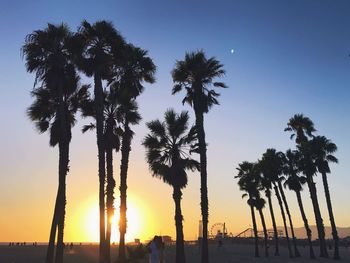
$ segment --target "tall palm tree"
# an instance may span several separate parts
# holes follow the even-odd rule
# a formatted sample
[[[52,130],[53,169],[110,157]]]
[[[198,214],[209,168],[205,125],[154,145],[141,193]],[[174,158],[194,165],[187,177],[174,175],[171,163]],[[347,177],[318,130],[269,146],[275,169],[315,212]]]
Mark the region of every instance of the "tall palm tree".
[[[310,259],[314,259],[315,257],[312,244],[312,233],[310,228],[308,222],[305,212],[301,196],[301,192],[303,188],[302,185],[306,183],[306,177],[302,176],[299,176],[299,169],[298,165],[300,156],[298,151],[293,151],[289,149],[285,154],[283,172],[287,177],[284,183],[285,188],[287,185],[289,189],[295,192],[303,221],[307,236],[309,245],[310,253]]]
[[[107,223],[106,232],[106,258],[107,262],[110,262],[110,250],[111,228],[111,220],[113,216],[114,212],[114,189],[116,184],[114,179],[113,172],[113,149],[118,153],[120,146],[120,140],[121,130],[118,124],[118,107],[119,105],[116,92],[112,88],[110,91],[104,90],[104,138],[106,145],[105,149],[106,155],[106,169],[107,173],[106,198],[107,218],[106,223]],[[82,113],[83,117],[92,117],[96,119],[96,115],[94,105],[94,99],[89,97],[82,103]],[[84,125],[82,130],[85,134],[85,132],[96,128],[96,123],[92,123],[88,125]]]
[[[321,173],[323,182],[326,199],[327,206],[332,230],[332,234],[334,242],[334,259],[340,259],[339,252],[339,239],[338,235],[332,207],[331,199],[329,189],[327,177],[327,173],[331,173],[330,172],[329,162],[338,163],[338,159],[333,155],[337,150],[337,146],[327,138],[323,136],[316,136],[313,140],[315,147],[315,163],[317,167],[319,173]]]
[[[318,203],[316,187],[312,177],[316,173],[315,169],[314,164],[312,160],[312,148],[310,144],[308,144],[309,139],[313,138],[313,134],[316,130],[312,121],[307,117],[302,114],[295,114],[288,122],[285,131],[289,131],[292,132],[291,139],[296,135],[296,141],[297,147],[301,147],[304,151],[305,154],[302,154],[303,158],[302,158],[300,163],[303,167],[309,171],[302,171],[307,178],[307,182],[310,194],[312,201],[316,222],[320,244],[320,257],[328,257],[327,247],[325,240],[325,232],[323,222]]]
[[[213,85],[215,87],[227,87],[223,82],[213,82],[215,78],[224,76],[225,72],[221,63],[213,57],[208,59],[203,51],[186,53],[184,60],[177,61],[175,67],[172,72],[172,77],[175,84],[172,91],[172,95],[184,89],[186,90],[186,95],[182,102],[190,104],[194,109],[196,120],[196,127],[198,134],[198,141],[201,167],[200,171],[201,179],[201,208],[203,227],[203,239],[201,253],[201,263],[209,263],[208,252],[208,205],[207,170],[207,162],[206,145],[204,123],[204,113],[208,113],[211,107],[219,104],[217,97],[220,95],[214,90],[209,88]]]
[[[112,49],[117,49],[124,45],[124,40],[110,22],[104,21],[98,21],[91,25],[90,23],[84,20],[79,29],[78,39],[81,40],[80,45],[79,56],[77,56],[77,64],[82,71],[89,77],[94,76],[94,100],[96,115],[96,127],[98,154],[99,196],[100,230],[100,238],[99,261],[102,263],[107,261],[105,247],[106,238],[105,237],[105,180],[106,176],[105,167],[105,143],[103,134],[104,118],[104,113],[103,92],[102,81],[110,79],[112,75],[113,65],[115,59],[112,53]]]
[[[257,164],[258,170],[259,168],[260,179],[259,179],[262,190],[264,190],[266,198],[267,198],[268,202],[271,219],[273,227],[275,243],[275,256],[279,256],[279,245],[277,227],[273,208],[271,194],[272,186],[272,182],[273,178],[271,178],[271,174],[268,169],[265,169],[264,164],[261,160],[258,160]]]
[[[270,256],[269,255],[268,250],[268,235],[265,220],[264,216],[263,211],[262,211],[265,206],[266,201],[264,199],[260,197],[259,192],[257,196],[256,196],[254,204],[259,213],[260,216],[263,229],[264,237],[265,256],[266,257]]]
[[[312,140],[304,142],[297,146],[298,150],[300,153],[299,167],[303,174],[305,175],[307,184],[309,189],[310,197],[312,202],[316,223],[320,245],[320,257],[328,257],[328,254],[325,239],[325,234],[324,227],[317,196],[316,184],[313,179],[313,177],[317,171],[317,167],[315,163],[315,145]]]
[[[187,183],[187,170],[199,170],[200,166],[198,162],[190,158],[189,154],[197,142],[195,128],[188,129],[188,123],[189,117],[187,111],[177,115],[173,109],[168,109],[164,115],[165,121],[156,120],[146,123],[150,133],[144,139],[143,144],[147,150],[147,161],[154,176],[161,179],[173,188],[173,197],[175,204],[176,245],[176,254],[175,263],[186,263],[184,245],[183,224],[182,226],[183,217],[181,209],[182,189],[186,187]]]
[[[121,135],[121,149],[120,180],[120,197],[121,201],[120,206],[119,233],[120,231],[119,252],[118,262],[125,262],[125,235],[127,227],[126,215],[127,205],[126,201],[127,185],[127,175],[128,171],[129,157],[131,149],[131,144],[134,133],[131,129],[129,125],[135,125],[139,123],[141,119],[141,116],[138,111],[138,106],[135,100],[129,97],[118,96],[120,105],[119,105],[117,110],[118,114],[118,121],[122,130]]]
[[[56,262],[61,263],[63,260],[63,248],[64,228],[66,197],[66,178],[69,168],[69,146],[71,139],[71,128],[75,122],[74,116],[78,109],[79,105],[79,100],[86,92],[87,87],[80,89],[78,87],[79,78],[76,73],[75,68],[72,62],[72,53],[69,47],[72,35],[68,27],[64,24],[56,25],[48,24],[46,28],[42,30],[37,30],[27,36],[22,51],[25,58],[27,71],[36,75],[32,94],[35,98],[34,103],[28,108],[28,115],[31,120],[34,121],[40,133],[50,130],[50,146],[59,146],[59,183],[55,206],[46,258],[47,263],[53,262],[55,241],[57,231],[57,237]]]
[[[247,196],[248,198],[247,204],[250,206],[253,226],[255,245],[255,257],[259,257],[258,237],[256,220],[255,216],[254,207],[256,203],[255,198],[258,192],[258,173],[255,164],[245,161],[240,163],[236,169],[238,170],[238,175],[234,177],[239,179],[238,184],[241,191],[245,191],[246,193],[242,195],[242,198]]]
[[[264,174],[266,174],[268,178],[270,178],[276,196],[279,204],[283,221],[285,232],[289,255],[291,259],[293,256],[293,254],[291,249],[289,237],[288,230],[286,222],[286,217],[283,205],[279,187],[278,188],[278,183],[280,179],[280,175],[282,174],[282,163],[281,152],[277,152],[275,149],[271,148],[267,149],[265,153],[264,153],[260,162],[260,166]]]
[[[114,73],[112,86],[117,92],[117,97],[123,98],[121,100],[125,103],[126,109],[134,103],[134,99],[141,94],[144,89],[144,83],[154,84],[155,78],[156,67],[152,60],[148,55],[147,51],[129,44],[125,44],[122,51],[123,51],[119,57],[117,53],[114,57],[121,58],[117,61],[115,61],[117,68]],[[127,168],[132,136],[132,132],[129,128],[129,124],[137,124],[123,118],[127,115],[124,115],[121,121],[127,121],[124,125],[124,129],[122,147],[122,161],[120,179],[120,221],[119,230],[120,234],[119,251],[119,262],[125,262],[125,236],[127,229],[126,208],[127,210]],[[120,109],[124,109],[122,106]],[[130,110],[134,110],[131,107]]]

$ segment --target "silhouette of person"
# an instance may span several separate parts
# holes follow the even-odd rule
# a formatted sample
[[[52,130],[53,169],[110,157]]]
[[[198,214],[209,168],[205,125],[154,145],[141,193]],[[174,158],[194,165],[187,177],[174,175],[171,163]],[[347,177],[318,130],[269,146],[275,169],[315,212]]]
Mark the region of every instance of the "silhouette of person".
[[[165,245],[163,241],[161,236],[158,236],[158,242],[157,240],[158,247],[159,259],[160,263],[164,263],[165,262],[164,255]]]
[[[153,239],[150,243],[147,244],[147,246],[150,250],[150,254],[149,261],[151,263],[164,263],[164,244],[161,237],[156,235],[155,235]]]

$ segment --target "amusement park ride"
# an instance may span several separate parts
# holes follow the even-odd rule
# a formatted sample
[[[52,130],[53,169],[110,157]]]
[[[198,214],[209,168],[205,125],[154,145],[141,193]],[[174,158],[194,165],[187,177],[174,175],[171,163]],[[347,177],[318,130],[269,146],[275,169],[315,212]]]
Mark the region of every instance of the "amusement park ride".
[[[216,223],[211,226],[210,231],[209,238],[217,240],[218,239],[242,238],[251,238],[255,235],[252,228],[248,228],[237,234],[234,235],[230,232],[229,234],[225,223]],[[269,230],[267,231],[268,233],[269,239],[273,239],[274,234],[273,230]],[[278,236],[283,237],[283,232],[282,230],[278,230]],[[263,231],[258,231],[258,235],[259,237],[263,237]],[[199,228],[200,230],[199,235],[201,238],[201,221],[199,222],[200,224]]]

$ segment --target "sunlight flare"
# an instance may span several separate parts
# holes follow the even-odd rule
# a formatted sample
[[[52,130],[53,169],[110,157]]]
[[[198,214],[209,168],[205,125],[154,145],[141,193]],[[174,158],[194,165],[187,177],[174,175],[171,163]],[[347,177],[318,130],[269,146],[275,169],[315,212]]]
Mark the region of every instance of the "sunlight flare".
[[[127,226],[126,241],[129,242],[134,241],[135,238],[140,238],[144,224],[145,220],[144,219],[146,216],[140,204],[135,202],[133,198],[129,198],[128,202],[127,215]],[[82,219],[83,223],[83,230],[87,235],[88,239],[92,242],[99,242],[99,211],[97,202],[91,202],[89,206],[87,206]],[[119,243],[119,219],[120,215],[119,210],[119,204],[116,200],[114,204],[115,212],[112,218],[109,219],[112,225],[111,238],[111,242]]]

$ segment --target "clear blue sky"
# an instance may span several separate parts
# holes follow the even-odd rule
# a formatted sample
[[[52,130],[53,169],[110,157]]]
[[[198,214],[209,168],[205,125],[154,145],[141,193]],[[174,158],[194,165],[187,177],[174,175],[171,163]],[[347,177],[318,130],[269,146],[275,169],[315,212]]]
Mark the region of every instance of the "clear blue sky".
[[[167,107],[191,110],[181,105],[182,95],[171,96],[172,81],[170,73],[176,59],[182,59],[186,51],[204,49],[208,56],[214,56],[222,62],[227,72],[224,80],[230,88],[222,91],[221,106],[214,108],[206,117],[209,166],[209,192],[213,214],[221,214],[215,220],[228,220],[225,213],[236,214],[246,208],[233,178],[237,163],[246,160],[256,160],[267,147],[274,147],[283,151],[293,146],[288,134],[282,132],[289,118],[295,113],[303,113],[311,118],[320,134],[329,137],[338,145],[339,166],[332,166],[333,172],[330,179],[336,215],[340,225],[350,225],[350,216],[345,199],[348,199],[350,149],[349,136],[350,122],[349,118],[350,108],[350,1],[224,1],[176,0],[84,1],[34,1],[0,0],[0,84],[1,88],[0,107],[0,116],[2,124],[0,131],[0,170],[1,182],[0,199],[0,210],[6,207],[5,212],[21,209],[22,202],[13,197],[41,190],[40,184],[48,184],[55,189],[56,177],[50,176],[52,183],[43,175],[56,168],[56,156],[48,146],[48,137],[38,135],[24,113],[31,102],[29,94],[33,84],[33,76],[26,73],[20,50],[26,35],[34,30],[44,28],[47,22],[55,23],[66,22],[74,31],[83,18],[93,22],[100,19],[110,20],[127,40],[149,51],[157,66],[157,83],[147,89],[139,100],[142,115],[145,121],[161,117]],[[85,145],[89,143],[89,158],[94,161],[96,155],[93,135],[81,136],[79,129],[86,121],[78,122],[74,133],[71,162],[72,167],[82,165],[75,161],[74,156],[85,156]],[[137,128],[133,147],[135,164],[145,170],[147,180],[153,180],[158,186],[162,183],[149,177],[142,147],[140,143],[146,132],[143,121]],[[194,177],[189,180],[195,187],[186,193],[196,199],[194,205],[199,203],[197,196],[198,178]],[[48,158],[45,163],[39,165],[37,159]],[[5,201],[10,201],[12,207],[5,206]],[[232,204],[222,208],[222,204],[227,202]],[[1,210],[0,224],[4,218]],[[72,168],[72,174],[80,175]],[[53,200],[54,190],[49,193]],[[325,220],[329,217],[324,213]]]

